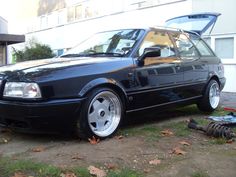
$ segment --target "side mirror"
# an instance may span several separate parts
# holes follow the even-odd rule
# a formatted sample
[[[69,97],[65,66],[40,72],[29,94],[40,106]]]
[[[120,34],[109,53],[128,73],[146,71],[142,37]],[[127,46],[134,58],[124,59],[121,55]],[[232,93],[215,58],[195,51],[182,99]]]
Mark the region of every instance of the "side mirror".
[[[143,53],[139,58],[139,65],[143,65],[144,63],[145,58],[150,57],[160,57],[161,55],[161,49],[158,47],[147,47],[149,48],[145,48]]]

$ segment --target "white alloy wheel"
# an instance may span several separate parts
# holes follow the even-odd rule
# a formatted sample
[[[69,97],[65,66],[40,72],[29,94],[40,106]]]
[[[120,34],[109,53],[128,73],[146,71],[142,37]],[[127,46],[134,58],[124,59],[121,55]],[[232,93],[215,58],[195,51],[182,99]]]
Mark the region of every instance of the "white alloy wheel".
[[[90,103],[88,109],[88,123],[91,130],[94,134],[100,137],[106,137],[114,133],[119,125],[119,124],[121,120],[122,112],[121,103],[119,97],[114,93],[110,91],[103,91],[94,96],[94,97]]]

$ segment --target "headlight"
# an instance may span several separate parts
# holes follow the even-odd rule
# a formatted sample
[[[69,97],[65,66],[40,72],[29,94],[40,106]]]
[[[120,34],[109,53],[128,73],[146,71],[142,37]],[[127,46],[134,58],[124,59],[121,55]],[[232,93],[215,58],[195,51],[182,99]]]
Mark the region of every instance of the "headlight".
[[[6,97],[23,98],[29,99],[36,98],[41,98],[41,93],[39,87],[36,83],[32,83],[16,82],[7,82],[5,85],[3,96]]]

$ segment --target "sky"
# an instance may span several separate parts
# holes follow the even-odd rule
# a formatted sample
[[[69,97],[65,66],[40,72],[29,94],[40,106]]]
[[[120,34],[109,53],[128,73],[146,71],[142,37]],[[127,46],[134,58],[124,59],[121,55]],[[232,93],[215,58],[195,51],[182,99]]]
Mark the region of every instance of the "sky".
[[[33,7],[33,6],[38,3],[34,3],[38,1],[39,0],[0,0],[0,16],[4,18],[4,19],[8,21],[8,31],[9,33],[22,34],[25,32],[25,26],[23,25],[22,24],[29,20],[29,17],[34,15],[36,13]]]

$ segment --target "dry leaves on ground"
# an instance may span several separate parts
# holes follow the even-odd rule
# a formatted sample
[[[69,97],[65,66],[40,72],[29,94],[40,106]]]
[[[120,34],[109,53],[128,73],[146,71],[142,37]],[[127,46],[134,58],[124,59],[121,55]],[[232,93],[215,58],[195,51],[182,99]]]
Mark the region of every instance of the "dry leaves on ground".
[[[111,163],[106,163],[104,164],[107,169],[112,170],[117,169],[119,167],[115,164]]]
[[[34,152],[40,152],[45,151],[45,148],[43,147],[35,147],[31,149],[33,153]]]
[[[173,148],[171,152],[173,154],[180,155],[184,155],[188,152],[186,152],[181,149],[179,148],[181,147],[176,147],[174,148]]]
[[[80,160],[85,158],[79,155],[80,154],[76,154],[72,156],[71,159],[76,160]]]
[[[90,144],[94,145],[99,143],[100,141],[99,137],[97,140],[94,136],[92,138],[88,138],[88,140],[90,143]]]
[[[149,164],[152,165],[159,165],[161,162],[161,160],[157,159],[156,159],[149,161]]]
[[[60,174],[60,177],[77,177],[74,173],[70,172],[66,172],[68,173],[64,173]]]
[[[120,136],[115,136],[115,140],[116,139],[120,140],[124,138],[124,136],[122,135],[118,135]]]
[[[0,141],[0,143],[8,143],[10,139],[5,138],[1,138]]]
[[[148,173],[152,170],[148,169],[144,169],[144,171],[143,169],[144,173]]]
[[[162,131],[161,130],[161,135],[164,136],[171,136],[175,134],[171,131],[172,130],[167,129]]]
[[[11,177],[26,177],[28,176],[20,172],[17,172],[13,174],[15,175]]]
[[[191,144],[189,142],[185,141],[180,141],[179,144],[187,146],[190,146]]]
[[[93,166],[89,166],[88,168],[89,172],[91,175],[95,175],[97,177],[106,177],[107,174],[106,173],[104,170],[97,168]]]
[[[225,142],[228,144],[232,144],[234,141],[234,139],[230,139]]]

